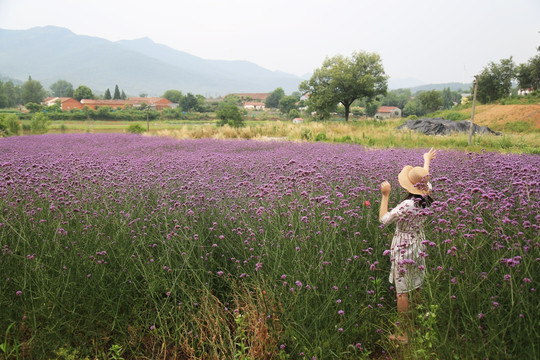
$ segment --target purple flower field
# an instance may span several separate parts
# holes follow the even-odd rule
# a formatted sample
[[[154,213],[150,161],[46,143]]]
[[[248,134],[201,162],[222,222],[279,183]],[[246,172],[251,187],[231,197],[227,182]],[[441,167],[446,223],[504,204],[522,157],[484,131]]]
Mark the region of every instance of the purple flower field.
[[[394,358],[400,350],[409,358],[533,358],[540,354],[538,317],[540,305],[537,293],[540,268],[540,156],[441,150],[431,165],[434,202],[430,209],[426,237],[426,279],[413,313],[416,331],[410,335],[408,349],[397,349],[388,338],[397,320],[394,288],[388,281],[393,226],[381,227],[378,218],[381,181],[388,180],[392,186],[390,206],[396,206],[406,193],[398,186],[397,175],[404,165],[421,165],[424,149],[368,149],[355,145],[319,143],[264,142],[248,140],[182,140],[121,134],[73,134],[0,138],[0,307],[5,310],[0,320],[0,333],[5,334],[6,354],[14,358],[53,358],[64,351],[76,357],[108,358],[113,347],[125,358],[223,359],[228,358],[285,359],[321,359]]]

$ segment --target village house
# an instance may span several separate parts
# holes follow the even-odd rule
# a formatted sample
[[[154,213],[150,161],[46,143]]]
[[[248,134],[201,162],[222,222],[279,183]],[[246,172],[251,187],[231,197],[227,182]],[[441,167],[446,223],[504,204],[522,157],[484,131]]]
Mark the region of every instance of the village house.
[[[375,118],[382,119],[398,117],[401,117],[402,112],[400,111],[402,110],[397,107],[391,106],[380,106],[375,116]]]
[[[265,102],[270,93],[233,93],[226,96],[233,95],[237,96],[243,101],[252,101]]]
[[[82,109],[84,105],[75,99],[70,97],[47,97],[47,98],[43,100],[42,105],[47,106],[52,106],[58,104],[62,110]]]
[[[136,108],[142,106],[143,103],[157,110],[162,110],[165,108],[174,108],[178,106],[167,99],[163,98],[153,97],[131,97],[126,100],[113,100],[91,99],[82,99],[81,102],[83,105],[95,110],[97,108],[102,107],[119,108],[134,107]]]
[[[265,104],[264,102],[260,102],[246,101],[244,104],[244,109],[249,110],[264,110],[265,108]]]

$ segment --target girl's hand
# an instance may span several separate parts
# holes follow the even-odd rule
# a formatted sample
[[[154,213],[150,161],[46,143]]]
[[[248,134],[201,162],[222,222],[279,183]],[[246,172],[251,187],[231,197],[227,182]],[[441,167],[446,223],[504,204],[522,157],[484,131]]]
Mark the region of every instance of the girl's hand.
[[[391,191],[391,186],[389,182],[385,181],[382,183],[381,184],[381,192],[383,196],[389,196],[389,195]]]
[[[424,153],[423,158],[424,156],[424,161],[428,161],[428,162],[434,159],[436,156],[437,151],[433,148],[432,148],[426,153]]]

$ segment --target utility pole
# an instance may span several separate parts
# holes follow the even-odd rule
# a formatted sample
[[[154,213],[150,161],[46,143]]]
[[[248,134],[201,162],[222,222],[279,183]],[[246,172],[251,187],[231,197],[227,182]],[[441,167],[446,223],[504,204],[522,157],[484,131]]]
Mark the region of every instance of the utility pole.
[[[472,142],[472,137],[474,130],[474,117],[476,100],[478,83],[478,76],[475,76],[475,82],[473,100],[472,109],[471,122],[469,135],[468,140],[468,145],[470,146]]]

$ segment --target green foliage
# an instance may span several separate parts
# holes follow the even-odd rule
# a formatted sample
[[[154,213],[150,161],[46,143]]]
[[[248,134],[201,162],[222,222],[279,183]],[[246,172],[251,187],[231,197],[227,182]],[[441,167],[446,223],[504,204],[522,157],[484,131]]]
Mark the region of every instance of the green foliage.
[[[296,109],[296,102],[298,101],[296,97],[291,95],[287,96],[285,96],[280,99],[278,106],[280,110],[283,114],[288,114],[291,110]]]
[[[44,108],[40,105],[41,104],[35,103],[30,102],[25,105],[25,106],[28,111],[30,111],[30,113],[35,113],[40,111]]]
[[[13,135],[18,135],[21,129],[20,123],[20,120],[18,116],[13,114],[1,114],[0,112],[0,137],[2,133],[3,133],[8,136]]]
[[[166,99],[167,99],[172,102],[178,104],[180,104],[180,102],[183,96],[182,92],[178,90],[168,90],[161,96]]]
[[[22,85],[21,90],[21,96],[23,103],[27,103],[31,102],[40,104],[47,95],[45,90],[39,81],[33,80],[30,76],[27,81]]]
[[[416,115],[410,115],[405,119],[410,120],[418,120],[418,116]]]
[[[374,117],[376,114],[380,105],[380,103],[374,101],[367,104],[366,107],[365,111],[367,116],[372,117]]]
[[[406,116],[414,115],[419,117],[424,115],[425,113],[421,104],[419,100],[418,99],[414,99],[414,100],[409,101],[406,105],[403,110],[403,115]]]
[[[327,136],[325,132],[321,132],[323,133],[318,133],[315,138],[315,141],[319,142],[320,141],[327,141]]]
[[[119,89],[118,85],[115,85],[114,95],[113,96],[113,100],[120,100],[121,98],[120,90]]]
[[[109,88],[108,87],[104,94],[104,98],[105,100],[109,100],[112,99],[112,96]]]
[[[489,103],[501,99],[510,95],[510,91],[512,87],[512,79],[514,79],[516,74],[515,65],[511,57],[507,59],[503,59],[498,63],[491,62],[477,77],[478,84],[477,95],[477,100],[482,103]]]
[[[220,108],[216,111],[216,115],[219,120],[218,125],[222,126],[227,124],[230,126],[237,128],[245,126],[245,117],[239,107],[233,103],[229,102],[225,102],[220,105]]]
[[[288,118],[290,119],[294,119],[295,118],[300,117],[300,111],[297,109],[291,109],[288,114]]]
[[[278,108],[280,100],[285,96],[285,92],[284,92],[283,88],[279,87],[272,92],[270,94],[266,99],[265,103],[265,107],[268,108]]]
[[[368,103],[380,95],[384,95],[387,90],[387,80],[380,56],[374,53],[360,52],[354,52],[350,58],[340,55],[325,59],[321,68],[316,69],[311,79],[301,83],[299,89],[304,93],[310,94],[308,105],[311,110],[320,114],[324,118],[331,112],[331,108],[340,103],[345,107],[345,120],[349,119],[350,107],[354,101],[360,98],[366,98]]]
[[[136,134],[140,134],[145,132],[146,130],[143,126],[137,123],[133,124],[130,124],[127,129],[126,131],[130,133]]]
[[[420,103],[422,107],[424,112],[427,113],[433,112],[438,110],[442,107],[443,103],[442,96],[441,98],[441,93],[435,90],[425,91],[420,93],[417,98]]]
[[[31,132],[34,134],[43,134],[48,132],[48,128],[50,124],[50,120],[49,119],[45,114],[41,113],[37,113],[32,116],[30,126]]]
[[[73,97],[74,89],[73,90],[73,85],[69,82],[65,80],[58,80],[50,86],[51,92],[52,90],[52,95],[58,97]]]
[[[394,106],[403,109],[408,102],[409,102],[412,97],[411,90],[409,89],[398,89],[394,90],[388,91],[386,95],[382,98],[381,103],[382,106]]]
[[[75,90],[73,94],[73,96],[76,100],[80,101],[82,99],[94,99],[94,95],[90,88],[84,85],[80,85]]]

